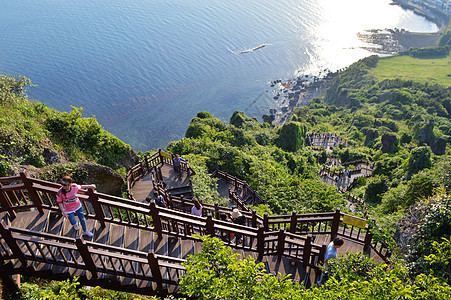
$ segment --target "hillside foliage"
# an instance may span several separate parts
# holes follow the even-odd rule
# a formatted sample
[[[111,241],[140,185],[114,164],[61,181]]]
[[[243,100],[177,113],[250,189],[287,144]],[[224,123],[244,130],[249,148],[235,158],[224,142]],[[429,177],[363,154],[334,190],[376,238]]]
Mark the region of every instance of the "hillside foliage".
[[[81,118],[83,109],[74,107],[71,112],[59,112],[46,106],[45,104],[28,100],[26,94],[27,89],[31,86],[31,81],[25,77],[21,76],[10,77],[5,75],[0,75],[0,176],[5,176],[12,165],[24,164],[39,167],[53,164],[58,156],[65,161],[89,161],[108,166],[114,169],[123,167],[121,161],[132,152],[131,147],[103,129],[95,118]]]

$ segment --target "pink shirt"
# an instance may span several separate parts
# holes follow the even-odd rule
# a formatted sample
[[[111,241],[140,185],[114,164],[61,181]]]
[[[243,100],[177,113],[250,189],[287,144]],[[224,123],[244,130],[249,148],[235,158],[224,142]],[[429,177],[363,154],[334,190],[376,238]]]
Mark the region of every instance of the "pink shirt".
[[[72,184],[71,187],[70,191],[68,191],[65,195],[63,192],[63,188],[61,187],[57,194],[57,203],[63,203],[64,210],[66,213],[70,213],[74,212],[80,208],[81,207],[81,203],[78,197],[77,196],[78,190],[81,189],[81,186],[76,184]]]

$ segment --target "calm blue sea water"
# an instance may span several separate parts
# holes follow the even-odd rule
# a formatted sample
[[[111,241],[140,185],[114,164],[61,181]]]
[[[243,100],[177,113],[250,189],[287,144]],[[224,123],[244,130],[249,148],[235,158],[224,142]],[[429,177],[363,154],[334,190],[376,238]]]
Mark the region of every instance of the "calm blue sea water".
[[[182,138],[190,120],[201,110],[206,110],[227,121],[234,110],[247,110],[250,115],[254,113],[248,108],[268,87],[268,81],[294,76],[297,72],[314,73],[325,68],[336,70],[372,53],[359,47],[367,46],[357,39],[356,33],[367,29],[402,28],[413,31],[430,32],[436,31],[437,27],[423,18],[389,4],[389,0],[249,0],[245,1],[183,0],[177,1],[113,0],[109,1],[91,0],[66,0],[14,1],[0,0],[0,73],[10,75],[19,74],[27,76],[38,86],[29,90],[29,98],[37,100],[61,111],[70,111],[72,106],[84,108],[83,116],[95,116],[104,127],[137,150],[148,150],[165,146],[168,142]],[[254,52],[242,54],[233,53],[258,46],[264,43],[271,44]]]

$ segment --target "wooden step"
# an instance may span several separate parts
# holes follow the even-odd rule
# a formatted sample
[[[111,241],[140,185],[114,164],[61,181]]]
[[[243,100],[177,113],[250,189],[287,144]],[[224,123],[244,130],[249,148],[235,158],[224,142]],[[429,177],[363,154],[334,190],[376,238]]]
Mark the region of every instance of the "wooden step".
[[[185,260],[188,256],[193,255],[195,254],[194,241],[190,239],[183,239],[182,237],[181,242],[182,254],[181,258]]]
[[[167,235],[163,235],[162,238],[159,238],[157,234],[155,232],[153,235],[153,244],[151,250],[154,253],[161,255],[168,256],[168,237]]]
[[[17,218],[11,221],[10,226],[12,227],[26,229],[32,231],[36,231],[41,232],[45,228],[47,224],[47,220],[50,212],[47,210],[41,215],[38,210],[32,209],[34,210],[24,211],[19,213]]]
[[[140,230],[139,235],[138,250],[142,252],[148,253],[153,251],[154,247],[154,233],[151,231],[144,230]],[[157,288],[156,284],[153,282],[145,280],[137,280],[136,284],[138,289],[148,289],[153,291],[153,290]],[[150,270],[149,268],[145,271],[148,276],[152,275]]]
[[[181,238],[175,237],[170,237],[172,236],[168,237],[167,248],[167,256],[179,258],[183,257],[182,256],[182,251]]]
[[[130,227],[126,227],[124,231],[124,248],[132,250],[138,250],[139,244],[139,229],[134,228]],[[136,279],[127,277],[124,277],[119,279],[119,280],[123,286],[134,286],[136,289]],[[128,262],[125,267],[128,273],[129,272],[133,272],[133,269],[136,273],[138,271],[140,272],[138,263],[134,263],[132,264]]]
[[[48,223],[45,231],[48,233],[56,235],[60,235],[62,230],[64,221],[65,219],[60,213],[52,212],[49,214]]]

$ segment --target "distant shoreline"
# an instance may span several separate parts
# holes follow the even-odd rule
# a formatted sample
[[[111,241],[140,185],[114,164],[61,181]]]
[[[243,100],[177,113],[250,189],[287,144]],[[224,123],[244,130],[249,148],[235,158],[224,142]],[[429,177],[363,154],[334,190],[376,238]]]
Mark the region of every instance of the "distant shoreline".
[[[408,10],[412,10],[416,14],[424,17],[428,20],[434,23],[439,27],[439,31],[437,33],[443,32],[446,28],[450,20],[450,16],[448,16],[444,13],[432,7],[427,6],[423,4],[413,2],[409,0],[392,0],[394,5],[398,5],[402,8]]]
[[[370,30],[364,33],[359,33],[359,38],[370,44],[376,45],[379,47],[368,47],[368,50],[374,53],[393,55],[399,52],[408,50],[411,48],[419,48],[436,46],[442,34],[447,27],[449,21],[449,17],[437,11],[426,10],[408,0],[393,0],[393,5],[398,5],[404,9],[413,10],[415,14],[421,15],[430,21],[436,24],[440,29],[436,32],[412,32],[399,28],[380,30]],[[329,72],[325,77],[318,77],[314,76],[314,81],[306,85],[300,85],[300,87],[293,88],[292,81],[285,82],[277,81],[271,82],[271,87],[278,82],[280,85],[279,90],[280,92],[288,86],[289,88],[283,93],[288,97],[285,102],[289,102],[289,105],[285,104],[281,111],[276,114],[274,124],[284,124],[289,118],[293,109],[307,104],[315,97],[319,96],[326,91],[329,86],[331,81],[339,72]],[[301,75],[296,79],[303,81]],[[279,99],[279,92],[275,98],[273,99]],[[290,97],[293,100],[289,101]]]

